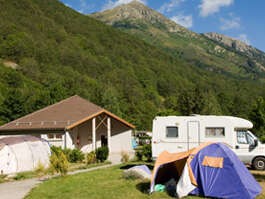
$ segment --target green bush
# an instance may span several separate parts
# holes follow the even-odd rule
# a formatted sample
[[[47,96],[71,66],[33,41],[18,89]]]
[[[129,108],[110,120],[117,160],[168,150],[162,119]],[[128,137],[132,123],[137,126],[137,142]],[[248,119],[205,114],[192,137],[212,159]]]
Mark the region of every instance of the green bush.
[[[40,176],[44,175],[45,171],[46,170],[44,165],[42,164],[40,160],[39,159],[37,166],[34,170],[39,176]]]
[[[82,162],[85,158],[85,156],[83,152],[79,149],[73,149],[69,154],[69,162],[74,163],[78,162]]]
[[[50,150],[58,156],[59,152],[62,152],[66,157],[68,161],[69,162],[74,163],[78,162],[82,162],[85,158],[85,156],[83,152],[79,149],[63,149],[60,147],[52,146]]]
[[[142,161],[143,159],[143,150],[141,149],[137,149],[135,153],[135,155],[138,161]]]
[[[62,151],[58,151],[58,155],[55,154],[57,153],[53,153],[50,157],[50,168],[54,174],[55,171],[56,173],[60,173],[60,175],[66,175],[68,171],[69,165],[69,163],[66,156]]]
[[[51,148],[50,148],[52,153],[55,153],[56,155],[60,154],[58,153],[63,151],[61,147],[51,146]]]
[[[122,151],[121,154],[122,158],[121,156],[121,162],[123,163],[127,163],[129,160],[129,154],[124,151]]]
[[[26,177],[25,173],[21,172],[22,173],[17,173],[16,176],[13,177],[13,179],[18,180],[26,179]]]
[[[61,150],[65,155],[66,156],[68,161],[71,162],[71,160],[70,156],[72,152],[72,150],[67,148],[65,149],[61,149]]]
[[[101,162],[105,162],[103,161],[107,160],[109,154],[109,150],[108,147],[107,147],[103,146],[105,147],[101,147],[97,149],[96,150],[96,159],[100,161]]]
[[[9,175],[4,174],[0,174],[0,179],[4,179]]]
[[[148,161],[152,161],[152,151],[151,144],[147,144],[143,146],[143,154],[147,160]]]
[[[6,175],[0,174],[0,183],[6,182],[5,181],[8,176],[9,175]]]
[[[86,162],[87,164],[91,164],[96,163],[96,153],[93,151],[91,152],[86,155]]]

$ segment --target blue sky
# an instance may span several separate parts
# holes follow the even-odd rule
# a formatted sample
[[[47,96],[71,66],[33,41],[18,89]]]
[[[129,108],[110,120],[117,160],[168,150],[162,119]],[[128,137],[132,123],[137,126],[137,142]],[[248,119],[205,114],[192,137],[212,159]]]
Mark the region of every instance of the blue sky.
[[[251,1],[247,0],[162,0],[137,0],[160,12],[167,17],[193,31],[198,33],[215,32],[221,33],[243,41],[265,52],[265,0],[255,0]],[[83,14],[89,14],[94,12],[98,12],[109,9],[129,2],[133,0],[103,0],[99,1],[91,0],[60,0],[66,5]]]

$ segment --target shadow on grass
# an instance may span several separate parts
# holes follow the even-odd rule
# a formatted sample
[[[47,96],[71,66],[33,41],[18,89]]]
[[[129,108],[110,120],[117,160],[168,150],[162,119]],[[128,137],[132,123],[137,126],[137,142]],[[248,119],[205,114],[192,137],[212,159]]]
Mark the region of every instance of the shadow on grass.
[[[149,195],[150,193],[150,182],[141,182],[136,185],[136,189],[143,193],[144,194]],[[176,189],[172,190],[165,190],[166,193],[171,197],[177,198],[176,197]]]
[[[147,163],[141,163],[137,164],[135,163],[131,163],[124,166],[121,166],[120,169],[122,170],[126,170],[131,168],[135,166],[144,165],[145,165],[152,171],[154,167],[154,166]]]
[[[263,174],[252,174],[256,180],[260,182],[264,182],[265,180],[265,175]]]
[[[141,182],[136,185],[137,190],[139,190],[141,192],[145,194],[149,194],[150,188],[150,183],[148,182]]]

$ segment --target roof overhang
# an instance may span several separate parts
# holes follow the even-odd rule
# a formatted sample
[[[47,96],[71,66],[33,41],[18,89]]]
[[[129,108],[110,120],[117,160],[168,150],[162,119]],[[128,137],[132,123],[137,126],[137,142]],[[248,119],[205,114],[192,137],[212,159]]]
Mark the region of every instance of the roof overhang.
[[[49,133],[64,132],[65,129],[9,129],[7,130],[0,130],[0,135],[19,135],[36,134],[45,134]]]
[[[117,116],[113,114],[106,110],[101,110],[103,111],[100,111],[85,118],[70,125],[66,127],[66,130],[70,130],[75,127],[95,117],[103,113],[104,113],[109,116],[119,121],[124,124],[130,128],[135,129],[135,126],[131,124]]]

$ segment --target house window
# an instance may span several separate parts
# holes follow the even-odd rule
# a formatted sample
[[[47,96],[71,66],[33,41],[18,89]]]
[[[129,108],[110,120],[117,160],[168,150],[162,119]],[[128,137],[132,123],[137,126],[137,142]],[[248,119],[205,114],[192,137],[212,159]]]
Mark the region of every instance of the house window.
[[[178,127],[167,127],[166,132],[166,137],[169,138],[177,138],[178,136]]]
[[[205,134],[206,132],[206,137],[224,137],[225,135],[225,128],[221,127],[211,128],[213,127],[206,127],[206,131]]]
[[[56,135],[55,133],[56,139],[62,139],[62,134],[58,133]]]
[[[62,140],[62,133],[57,133],[51,134],[51,133],[47,135],[48,139],[51,140]]]
[[[47,135],[48,139],[54,139],[54,134],[49,134]]]

